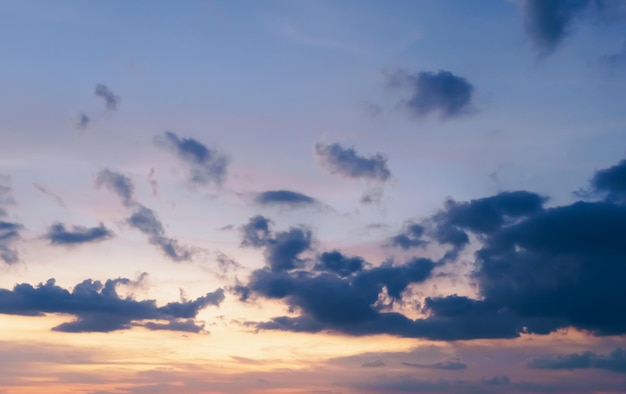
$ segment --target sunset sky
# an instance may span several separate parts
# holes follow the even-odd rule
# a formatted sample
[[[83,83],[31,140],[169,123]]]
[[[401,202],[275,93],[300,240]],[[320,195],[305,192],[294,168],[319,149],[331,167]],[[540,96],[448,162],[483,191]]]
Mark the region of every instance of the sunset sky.
[[[626,0],[368,0],[160,1],[0,0],[0,394],[282,393],[626,393]]]

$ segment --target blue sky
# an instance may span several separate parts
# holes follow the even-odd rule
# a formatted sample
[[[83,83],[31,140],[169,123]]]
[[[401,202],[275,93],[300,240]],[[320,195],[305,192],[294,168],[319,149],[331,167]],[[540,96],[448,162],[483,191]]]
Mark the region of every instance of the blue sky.
[[[7,355],[0,378],[1,393],[65,392],[98,393],[185,392],[193,393],[336,392],[620,392],[626,389],[623,342],[626,324],[621,313],[625,275],[626,119],[623,111],[626,87],[626,2],[621,0],[355,1],[22,1],[0,1],[0,87],[0,321],[0,349]]]

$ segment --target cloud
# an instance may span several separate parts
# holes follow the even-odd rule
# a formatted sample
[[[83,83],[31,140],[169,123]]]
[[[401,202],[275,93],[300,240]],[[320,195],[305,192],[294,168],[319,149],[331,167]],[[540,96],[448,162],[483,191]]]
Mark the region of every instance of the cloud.
[[[37,190],[46,195],[51,197],[56,201],[59,206],[64,207],[65,207],[65,204],[62,198],[58,195],[44,187],[36,183],[33,183],[33,185]]]
[[[601,60],[607,65],[613,67],[620,67],[626,64],[626,41],[624,41],[621,50],[611,54],[602,57]]]
[[[248,223],[242,227],[243,238],[241,244],[243,246],[260,247],[264,247],[264,255],[269,267],[272,271],[283,271],[292,270],[303,265],[306,260],[299,255],[311,249],[312,239],[312,232],[304,227],[295,227],[283,232],[273,232],[270,227],[272,222],[268,219],[260,215],[250,218]]]
[[[102,83],[98,83],[95,88],[95,95],[101,98],[105,101],[106,107],[109,110],[116,110],[119,103],[121,99],[120,96],[114,94],[108,86]]]
[[[407,249],[426,246],[428,242],[423,240],[422,237],[424,235],[425,229],[422,225],[414,223],[409,223],[404,228],[403,232],[391,238],[389,242],[390,246],[395,246],[406,250]]]
[[[76,127],[80,130],[86,130],[88,127],[91,121],[90,117],[86,114],[81,112],[75,122]]]
[[[13,264],[19,262],[19,255],[13,244],[20,239],[20,232],[23,228],[22,224],[0,220],[0,259],[7,264]],[[8,214],[5,207],[15,204],[15,202],[12,196],[12,189],[11,187],[0,184],[0,218],[8,216]],[[9,177],[0,174],[0,182],[8,181]]]
[[[384,182],[391,178],[391,173],[387,166],[387,158],[379,153],[369,157],[361,156],[352,148],[345,148],[336,143],[328,145],[321,143],[317,143],[314,148],[314,151],[319,163],[329,172],[346,178],[361,179]]]
[[[163,253],[167,257],[176,262],[187,261],[192,258],[192,250],[179,244],[177,240],[166,236],[164,227],[154,211],[134,200],[134,184],[130,178],[122,174],[106,169],[99,172],[96,178],[96,185],[106,187],[118,195],[126,207],[133,210],[130,217],[126,221],[129,225],[147,235],[150,243],[158,247]]]
[[[167,257],[176,262],[191,260],[192,253],[190,249],[180,245],[176,239],[169,238],[165,236],[165,231],[163,225],[152,210],[140,204],[138,204],[131,216],[127,219],[127,223],[140,231],[149,237],[149,242],[159,248]]]
[[[622,160],[618,164],[603,170],[596,171],[590,182],[593,191],[600,193],[606,194],[607,201],[621,203],[626,203],[626,160]]]
[[[607,355],[600,355],[593,352],[576,353],[547,358],[536,358],[531,360],[528,364],[529,367],[535,369],[565,370],[584,369],[599,369],[622,373],[626,373],[626,351],[619,348]]]
[[[442,119],[447,119],[466,114],[471,111],[474,86],[464,78],[444,70],[436,72],[421,71],[416,74],[409,74],[403,71],[399,71],[389,76],[389,86],[405,88],[411,91],[411,96],[403,102],[403,107],[413,115],[421,117],[438,111]]]
[[[70,291],[57,285],[54,279],[49,279],[46,283],[35,286],[25,283],[16,285],[12,290],[0,289],[0,313],[13,315],[40,316],[51,313],[72,315],[76,319],[56,326],[51,330],[65,332],[108,332],[129,329],[136,326],[144,327],[148,329],[167,329],[177,331],[190,331],[190,319],[194,319],[200,310],[210,305],[219,306],[225,297],[222,288],[191,301],[172,302],[158,307],[155,300],[136,300],[131,297],[122,298],[117,293],[117,285],[130,285],[137,283],[127,278],[108,279],[105,283],[88,279],[78,284]]]
[[[341,277],[347,277],[364,269],[367,264],[361,257],[347,257],[335,249],[334,251],[329,252],[325,252],[319,255],[317,264],[315,266],[315,270],[320,271],[332,272],[335,273]]]
[[[254,202],[260,205],[276,205],[294,208],[320,204],[317,200],[304,194],[287,190],[276,190],[274,191],[267,191],[258,193],[254,199]]]
[[[378,359],[375,360],[370,362],[364,362],[362,365],[362,367],[367,368],[375,368],[382,367],[386,365],[382,360]]]
[[[242,246],[259,247],[266,245],[271,238],[271,233],[270,226],[272,225],[272,221],[258,214],[257,216],[250,218],[246,225],[242,226],[241,230],[243,237],[241,244]]]
[[[20,231],[22,230],[23,226],[17,223],[0,221],[0,258],[7,264],[13,264],[19,262],[19,255],[13,244],[20,239]]]
[[[283,300],[296,315],[280,316],[256,325],[258,329],[283,330],[301,332],[331,331],[351,335],[385,334],[445,341],[485,338],[517,338],[523,333],[545,335],[560,329],[575,328],[597,336],[626,335],[626,288],[622,284],[626,271],[626,203],[612,201],[578,202],[567,205],[544,208],[545,197],[526,191],[514,191],[465,202],[447,201],[444,209],[424,221],[425,229],[423,237],[431,242],[452,245],[453,254],[448,254],[438,262],[422,258],[415,258],[401,265],[387,264],[358,271],[349,276],[327,270],[318,265],[308,269],[304,265],[290,270],[274,270],[269,267],[253,272],[248,285],[252,292],[263,297]],[[471,234],[476,246],[474,265],[471,278],[479,297],[471,298],[454,294],[424,298],[421,308],[422,317],[414,319],[398,312],[388,311],[380,298],[386,293],[392,300],[403,301],[408,284],[419,284],[430,278],[435,267],[451,263],[458,257],[456,253],[469,243]],[[599,174],[615,174],[620,165],[596,172],[594,180],[603,179]],[[620,191],[611,175],[605,189],[612,192]]]
[[[111,238],[114,234],[101,223],[98,227],[89,228],[81,226],[72,226],[71,230],[66,229],[65,225],[58,223],[54,223],[49,229],[45,237],[53,245],[57,245],[72,246],[87,243],[99,242]]]
[[[132,181],[128,176],[112,171],[108,169],[104,169],[99,172],[96,178],[96,185],[99,187],[104,186],[118,195],[126,206],[130,206],[134,204],[133,193],[134,195],[134,185]]]
[[[384,193],[383,188],[379,187],[371,187],[364,191],[364,192],[360,199],[360,203],[365,205],[372,204],[379,204],[383,197]]]
[[[459,370],[466,369],[467,365],[461,361],[448,361],[433,363],[427,364],[429,363],[418,363],[402,362],[402,365],[414,368],[426,369],[449,370]]]
[[[588,0],[522,0],[521,4],[524,21],[524,27],[528,36],[535,47],[545,53],[553,52],[569,33],[569,29],[575,16],[586,8],[592,2]]]
[[[188,165],[190,170],[189,180],[193,183],[201,185],[207,185],[213,183],[217,185],[221,185],[225,179],[229,162],[226,156],[216,150],[207,148],[205,145],[194,139],[190,138],[180,138],[174,133],[167,131],[162,135],[155,138],[156,143],[169,149],[180,159]]]

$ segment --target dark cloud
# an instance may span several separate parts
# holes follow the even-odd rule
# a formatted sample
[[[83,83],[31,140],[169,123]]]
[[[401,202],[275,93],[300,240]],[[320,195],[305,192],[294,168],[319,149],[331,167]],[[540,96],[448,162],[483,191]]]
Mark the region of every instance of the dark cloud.
[[[135,326],[140,326],[150,329],[165,329],[192,332],[191,324],[196,324],[193,320],[200,310],[210,305],[219,306],[224,298],[224,291],[220,289],[192,301],[172,302],[159,307],[154,300],[136,300],[130,297],[121,298],[117,292],[118,285],[132,285],[136,282],[126,278],[108,279],[105,283],[88,279],[78,284],[70,291],[55,284],[55,280],[51,279],[34,287],[29,284],[18,284],[12,290],[0,289],[0,313],[13,315],[40,316],[50,313],[72,315],[76,320],[63,323],[53,328],[54,331],[69,332],[106,332],[129,329]]]
[[[395,246],[404,249],[408,249],[416,247],[421,247],[426,246],[428,242],[422,239],[424,234],[425,230],[424,226],[414,223],[409,223],[404,228],[403,232],[391,238],[389,242],[391,246]]]
[[[411,91],[411,96],[403,102],[403,106],[412,114],[419,117],[435,112],[439,112],[441,117],[445,119],[467,114],[471,111],[474,86],[464,78],[444,70],[436,72],[421,71],[416,74],[409,74],[403,71],[399,71],[389,77],[389,85],[397,87],[405,88]]]
[[[155,138],[156,143],[169,149],[176,154],[177,157],[183,161],[189,166],[190,170],[189,180],[193,183],[201,185],[205,185],[213,183],[217,185],[221,185],[225,179],[229,162],[226,156],[216,150],[208,148],[203,144],[196,140],[191,138],[180,138],[174,133],[167,131],[162,135]]]
[[[361,179],[385,182],[391,177],[391,173],[387,166],[387,158],[379,153],[369,157],[361,156],[352,148],[345,148],[336,143],[328,145],[321,143],[317,143],[314,148],[317,157],[320,164],[332,174],[336,174],[343,177],[357,179]]]
[[[528,364],[529,367],[535,369],[567,370],[582,369],[599,369],[622,373],[626,373],[626,351],[619,348],[607,355],[600,355],[593,352],[576,353],[546,358],[536,358],[531,360]]]
[[[104,169],[99,172],[96,178],[96,185],[100,187],[103,186],[116,193],[122,200],[125,205],[129,206],[134,204],[133,196],[134,192],[134,185],[132,181],[128,176],[112,171],[108,169]]]
[[[576,15],[585,9],[592,2],[589,0],[524,0],[521,2],[524,21],[524,25],[526,32],[534,45],[542,52],[547,53],[553,52],[561,42],[568,34],[572,23]]]
[[[311,249],[312,239],[312,235],[311,231],[303,227],[294,228],[281,232],[273,232],[270,227],[272,222],[264,217],[259,215],[249,219],[249,223],[242,227],[243,238],[241,246],[263,247],[264,251],[265,259],[272,271],[281,271],[290,270],[301,267],[306,260],[300,257],[301,254]]]
[[[260,205],[276,205],[290,207],[300,207],[320,204],[317,200],[304,194],[287,190],[276,190],[274,191],[267,191],[258,193],[254,199],[254,202]]]
[[[19,255],[13,244],[20,239],[20,231],[22,230],[23,226],[17,223],[0,221],[0,258],[7,264],[13,264],[19,262]]]
[[[607,200],[611,202],[622,203],[626,203],[626,160],[623,160],[616,165],[609,168],[597,171],[590,181],[593,191],[606,194]]]
[[[402,365],[407,366],[414,368],[428,369],[447,370],[459,370],[466,369],[467,365],[463,362],[457,361],[451,360],[453,361],[448,361],[433,363],[418,363],[402,362]]]
[[[243,238],[241,244],[242,246],[259,247],[265,246],[271,238],[271,233],[270,226],[272,225],[272,221],[260,215],[258,215],[249,219],[248,223],[241,228]]]
[[[95,95],[102,98],[105,102],[107,110],[116,110],[119,103],[121,99],[120,96],[114,94],[110,88],[106,84],[98,83],[95,88]]]
[[[127,219],[127,223],[147,235],[150,243],[156,246],[169,258],[174,261],[187,261],[191,259],[192,253],[190,249],[180,245],[176,239],[169,238],[165,236],[165,230],[161,221],[157,218],[155,213],[150,209],[138,203],[137,206],[131,216]]]
[[[159,330],[178,331],[185,332],[198,333],[204,331],[205,324],[199,324],[192,319],[185,320],[179,320],[171,321],[164,323],[148,322],[142,325],[144,327],[150,330]]]
[[[626,274],[626,204],[616,203],[614,199],[592,202],[580,201],[567,205],[544,208],[545,197],[525,191],[499,193],[493,196],[464,202],[448,201],[444,209],[423,222],[427,239],[442,244],[452,244],[452,251],[457,252],[468,243],[471,234],[477,248],[471,278],[478,294],[478,299],[455,295],[425,298],[421,306],[422,317],[413,319],[396,312],[389,312],[381,301],[384,293],[394,301],[403,301],[408,284],[418,284],[430,278],[435,267],[451,263],[457,258],[449,253],[438,262],[417,258],[401,265],[386,264],[357,271],[351,275],[326,269],[319,264],[308,270],[303,266],[290,270],[273,270],[268,267],[254,272],[248,286],[253,293],[269,298],[282,299],[296,315],[278,317],[256,325],[260,329],[287,330],[301,332],[333,331],[351,335],[386,334],[435,340],[461,340],[483,338],[516,338],[522,333],[543,335],[565,328],[575,328],[597,336],[626,334],[626,287],[622,285]],[[621,164],[598,172],[591,183],[608,192],[622,192],[614,177]]]
[[[349,257],[345,256],[335,249],[334,251],[328,252],[324,252],[318,256],[318,261],[315,267],[315,270],[320,271],[332,272],[342,277],[347,277],[364,269],[367,263],[360,257]]]
[[[81,226],[72,226],[71,230],[66,229],[65,225],[58,223],[54,223],[49,229],[45,237],[51,244],[56,245],[72,246],[87,243],[99,242],[111,238],[114,234],[102,224],[96,227],[89,228]]]

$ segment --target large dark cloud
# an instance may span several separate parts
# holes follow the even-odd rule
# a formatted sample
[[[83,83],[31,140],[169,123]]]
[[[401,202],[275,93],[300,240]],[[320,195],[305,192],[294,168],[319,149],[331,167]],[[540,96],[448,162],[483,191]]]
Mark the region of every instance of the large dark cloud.
[[[474,86],[464,78],[443,69],[437,72],[421,71],[415,74],[409,74],[401,70],[390,76],[388,83],[392,86],[406,88],[411,92],[410,97],[403,102],[403,106],[413,115],[420,117],[437,112],[445,119],[466,114],[471,111]]]
[[[271,191],[267,191],[259,193],[254,197],[254,202],[260,205],[275,205],[294,208],[299,207],[310,206],[320,204],[317,200],[304,194],[288,190],[275,190]]]
[[[391,173],[387,165],[387,158],[379,153],[368,157],[359,155],[353,148],[345,148],[336,143],[327,145],[322,143],[317,143],[314,148],[317,157],[320,164],[331,173],[347,178],[371,180],[385,182],[391,177]]]
[[[89,228],[81,226],[74,226],[69,230],[62,223],[54,223],[49,229],[45,237],[52,245],[62,245],[69,246],[102,241],[112,237],[113,233],[102,224],[96,227]]]
[[[623,284],[626,277],[626,206],[621,199],[612,198],[601,201],[580,201],[567,205],[544,208],[545,197],[525,191],[499,193],[493,196],[464,202],[448,201],[444,209],[424,221],[424,231],[416,229],[413,240],[425,240],[451,246],[455,253],[437,262],[416,258],[402,265],[384,265],[353,271],[330,270],[321,262],[309,268],[275,271],[267,268],[254,272],[248,285],[252,292],[268,298],[281,299],[297,313],[291,316],[283,316],[258,324],[258,328],[306,332],[335,331],[353,335],[387,334],[441,340],[455,340],[485,338],[514,338],[525,332],[541,335],[572,327],[597,336],[626,334],[626,288]],[[422,318],[412,319],[402,314],[386,310],[379,298],[384,292],[394,300],[404,301],[408,284],[418,284],[431,277],[433,269],[439,265],[452,264],[460,250],[469,243],[471,238],[476,242],[474,269],[470,279],[476,286],[479,298],[451,295],[425,298],[421,306]],[[597,172],[591,184],[609,193],[622,192],[615,176],[618,166]],[[336,257],[331,261],[344,262],[343,258]]]
[[[151,209],[139,204],[135,209],[131,216],[127,219],[127,223],[138,230],[147,235],[150,243],[156,246],[169,258],[174,261],[186,261],[191,259],[192,253],[190,249],[179,244],[177,240],[166,236],[164,226]]]
[[[226,156],[216,150],[208,148],[200,142],[191,138],[181,138],[172,132],[166,131],[163,135],[155,138],[156,143],[169,149],[180,159],[188,165],[190,170],[189,180],[193,183],[201,185],[214,184],[221,185],[225,179],[229,162]]]
[[[528,364],[529,367],[535,369],[567,370],[582,369],[599,369],[622,373],[626,373],[626,352],[619,347],[607,355],[602,355],[592,352],[576,353],[552,357],[536,358],[531,360]]]
[[[95,95],[101,98],[105,101],[106,108],[109,110],[116,110],[118,105],[121,100],[120,96],[114,94],[112,90],[106,85],[101,83],[98,83],[95,88]]]
[[[132,285],[136,282],[126,278],[108,279],[105,283],[88,279],[76,285],[71,291],[56,285],[54,279],[50,279],[46,283],[35,286],[28,284],[18,284],[12,290],[0,289],[0,313],[13,315],[40,316],[53,313],[70,315],[74,317],[73,321],[63,323],[53,328],[54,331],[71,332],[107,332],[128,329],[137,326],[153,329],[164,329],[197,332],[192,326],[201,327],[193,320],[200,310],[210,305],[219,306],[225,297],[222,288],[191,301],[172,302],[158,307],[155,300],[136,300],[131,297],[120,297],[117,292],[118,285]]]

